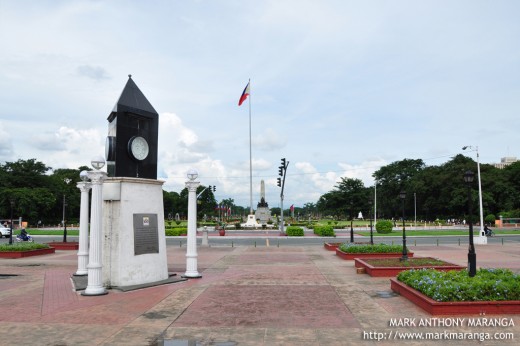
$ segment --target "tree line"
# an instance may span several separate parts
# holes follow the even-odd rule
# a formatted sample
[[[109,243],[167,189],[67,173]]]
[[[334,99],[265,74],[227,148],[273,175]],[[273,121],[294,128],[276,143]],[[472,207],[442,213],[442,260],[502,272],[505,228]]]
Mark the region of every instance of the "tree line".
[[[361,180],[342,177],[332,190],[322,195],[316,203],[307,202],[301,207],[295,207],[294,212],[295,217],[310,218],[329,216],[342,219],[354,219],[360,211],[365,218],[372,217],[374,198],[376,196],[378,218],[397,219],[402,216],[403,202],[398,197],[402,190],[407,194],[404,203],[405,217],[410,220],[416,211],[418,220],[453,219],[467,219],[467,187],[463,180],[463,174],[468,170],[475,172],[475,179],[471,187],[474,209],[476,214],[478,204],[477,165],[475,161],[463,155],[457,155],[447,162],[437,166],[426,166],[421,159],[406,159],[389,164],[374,172],[375,185],[365,186]],[[90,169],[84,165],[76,169],[53,169],[34,159],[0,163],[0,219],[5,220],[9,219],[12,209],[15,220],[21,217],[31,225],[59,225],[63,219],[63,206],[65,201],[65,220],[69,223],[78,223],[80,203],[80,192],[76,185],[80,181],[79,172]],[[501,169],[488,164],[481,164],[482,195],[484,215],[511,217],[520,217],[520,161]],[[226,216],[242,216],[249,213],[248,207],[237,206],[232,198],[217,201],[212,190],[201,184],[196,191],[200,195],[197,201],[198,219]],[[174,219],[178,213],[180,219],[185,219],[187,215],[188,192],[186,187],[179,192],[163,191],[164,213],[166,218]],[[272,215],[279,215],[281,211],[279,208],[271,208]],[[289,209],[285,209],[284,214],[289,216]]]
[[[323,215],[349,219],[356,218],[361,211],[365,218],[372,217],[374,198],[377,204],[377,218],[398,219],[403,216],[403,202],[399,197],[401,191],[405,192],[404,207],[406,219],[412,219],[417,212],[417,220],[468,219],[467,210],[468,188],[463,179],[464,173],[469,170],[475,174],[474,181],[471,185],[471,194],[473,202],[473,215],[478,214],[478,188],[477,163],[470,158],[459,154],[447,162],[437,166],[428,166],[420,159],[404,159],[382,167],[373,174],[375,185],[366,187],[360,179],[344,178],[330,191],[321,196],[316,204],[317,210]],[[481,164],[482,201],[484,216],[520,217],[520,161],[501,169],[489,164]]]

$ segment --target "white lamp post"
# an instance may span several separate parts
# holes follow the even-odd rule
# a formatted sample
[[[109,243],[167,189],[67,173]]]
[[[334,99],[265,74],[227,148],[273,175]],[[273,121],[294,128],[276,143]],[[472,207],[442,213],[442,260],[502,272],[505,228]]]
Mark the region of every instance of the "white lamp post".
[[[88,175],[87,171],[81,171],[80,176],[82,182],[78,182],[77,185],[81,192],[80,217],[79,239],[78,262],[78,267],[77,272],[73,275],[79,276],[83,276],[88,274],[87,266],[88,262],[89,236],[88,228],[89,220],[89,191],[91,188],[91,184],[88,180]]]
[[[197,171],[190,169],[187,174],[189,181],[185,183],[188,190],[188,219],[187,242],[186,265],[186,271],[183,277],[192,278],[198,278],[202,277],[197,269],[197,237],[196,239],[197,210],[196,191],[201,182],[195,181],[198,176]]]
[[[64,243],[67,242],[67,234],[66,215],[66,208],[67,204],[66,199],[66,195],[64,192],[63,197],[63,217],[62,221],[64,229],[63,237],[63,241]],[[68,178],[65,178],[64,181],[67,186],[72,180]]]
[[[88,177],[90,178],[92,186],[91,230],[90,235],[89,262],[87,266],[88,274],[88,285],[82,295],[87,296],[92,296],[103,295],[108,293],[102,284],[102,240],[101,236],[102,228],[102,185],[108,173],[99,170],[105,166],[105,159],[101,156],[93,159],[90,164],[97,170],[88,172]]]
[[[484,228],[483,208],[482,197],[481,176],[480,171],[479,154],[478,150],[478,146],[474,147],[470,146],[465,146],[462,148],[463,150],[470,149],[473,151],[476,151],[477,157],[477,173],[478,177],[479,199],[480,222],[480,226],[479,237],[474,239],[474,243],[479,244],[487,244],[487,239],[485,235]]]

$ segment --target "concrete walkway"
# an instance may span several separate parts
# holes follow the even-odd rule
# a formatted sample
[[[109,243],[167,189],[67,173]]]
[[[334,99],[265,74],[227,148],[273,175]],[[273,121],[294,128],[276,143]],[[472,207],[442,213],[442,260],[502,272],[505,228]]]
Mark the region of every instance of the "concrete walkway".
[[[423,327],[415,328],[390,326],[390,320],[434,318],[407,300],[390,292],[389,278],[372,278],[365,274],[357,274],[352,261],[342,260],[320,246],[257,247],[213,247],[199,248],[198,268],[203,278],[127,292],[110,290],[108,296],[86,297],[73,290],[71,275],[77,268],[77,255],[75,251],[59,251],[55,254],[14,260],[0,259],[0,345],[372,345],[376,344],[439,345],[443,342],[488,345],[517,344],[520,338],[520,316],[458,316],[465,319],[502,318],[513,321],[514,327]],[[480,267],[506,267],[520,273],[520,245],[477,245],[477,262]],[[494,337],[513,337],[513,340],[466,341],[462,340],[432,341],[419,340],[419,335],[409,336],[413,340],[403,340],[403,332],[445,333],[489,333]],[[460,246],[412,246],[411,250],[418,256],[432,256],[465,266],[467,259],[467,248]],[[168,246],[169,271],[181,274],[185,271],[185,247]],[[391,336],[392,340],[376,341],[374,338]]]

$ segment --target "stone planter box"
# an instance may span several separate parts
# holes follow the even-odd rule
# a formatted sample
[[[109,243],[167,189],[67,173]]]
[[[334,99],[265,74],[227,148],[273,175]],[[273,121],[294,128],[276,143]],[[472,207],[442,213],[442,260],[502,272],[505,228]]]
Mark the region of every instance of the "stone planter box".
[[[327,250],[331,251],[335,251],[342,243],[324,243],[324,248]]]
[[[426,296],[420,292],[408,286],[394,278],[391,278],[391,289],[412,302],[416,305],[432,315],[450,315],[473,314],[477,315],[490,314],[520,314],[520,301],[488,301],[466,302],[438,302]]]
[[[23,251],[16,251],[0,252],[0,258],[4,258],[13,259],[26,257],[42,255],[50,254],[55,253],[55,248],[46,248],[44,249],[39,249]]]
[[[46,244],[56,249],[57,250],[78,250],[79,248],[79,243],[77,242],[51,242]]]
[[[336,255],[341,258],[347,260],[353,260],[356,258],[398,258],[402,256],[402,253],[346,253],[337,248],[336,251]],[[408,252],[408,257],[413,257],[413,252]]]
[[[420,266],[398,267],[377,267],[370,264],[359,258],[356,258],[354,264],[356,268],[364,268],[365,273],[366,273],[373,277],[392,277],[403,271],[412,269],[431,268],[438,270],[444,271],[453,270],[462,270],[467,268],[462,266],[461,266],[447,262],[444,262],[450,265],[442,266]]]

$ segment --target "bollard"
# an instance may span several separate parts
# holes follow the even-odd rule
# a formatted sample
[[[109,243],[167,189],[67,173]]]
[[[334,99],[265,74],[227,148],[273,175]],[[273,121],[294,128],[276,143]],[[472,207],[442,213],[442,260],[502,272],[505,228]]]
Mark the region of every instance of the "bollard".
[[[394,241],[392,239],[392,245],[394,245]]]
[[[182,247],[182,241],[179,242],[180,245],[178,246]]]
[[[460,238],[458,238],[458,244],[460,247]]]
[[[418,246],[416,244],[416,239],[414,239],[414,246]]]
[[[437,246],[439,246],[439,239],[437,239],[436,242],[437,242]]]
[[[257,244],[255,240],[254,245],[255,249]]]
[[[279,240],[277,243],[277,247],[279,248]]]
[[[233,249],[234,246],[234,242],[232,240],[231,245]]]
[[[504,245],[504,238],[501,238],[502,245]]]

